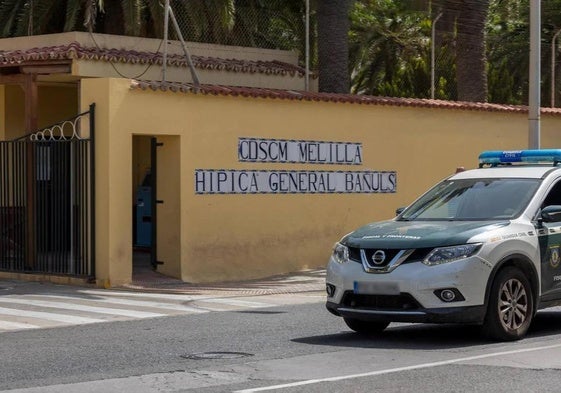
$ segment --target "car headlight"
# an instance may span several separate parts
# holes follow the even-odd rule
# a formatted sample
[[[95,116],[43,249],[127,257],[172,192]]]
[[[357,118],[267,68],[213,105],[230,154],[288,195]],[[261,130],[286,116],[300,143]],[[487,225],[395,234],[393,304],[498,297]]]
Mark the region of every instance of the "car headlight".
[[[348,247],[338,242],[334,244],[333,251],[333,258],[336,262],[341,264],[345,263],[349,261],[349,251]]]
[[[445,247],[441,247],[433,249],[427,256],[423,261],[424,264],[430,266],[437,265],[462,259],[473,255],[481,248],[481,243],[476,243],[474,244],[468,244],[455,246]]]

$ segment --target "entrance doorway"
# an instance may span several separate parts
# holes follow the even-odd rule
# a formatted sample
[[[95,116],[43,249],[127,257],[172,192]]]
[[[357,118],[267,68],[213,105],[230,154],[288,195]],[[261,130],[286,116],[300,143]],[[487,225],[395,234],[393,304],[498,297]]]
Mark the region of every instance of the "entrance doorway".
[[[180,149],[178,136],[133,136],[133,175],[132,194],[133,224],[133,282],[141,276],[145,278],[153,271],[170,277],[181,278],[180,259],[180,192],[179,181]]]

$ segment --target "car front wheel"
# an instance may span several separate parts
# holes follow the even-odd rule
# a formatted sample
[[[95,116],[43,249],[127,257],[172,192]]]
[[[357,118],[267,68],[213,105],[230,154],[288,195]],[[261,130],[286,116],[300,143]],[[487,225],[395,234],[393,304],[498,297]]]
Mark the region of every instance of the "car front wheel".
[[[375,321],[368,321],[360,320],[352,318],[344,318],[345,322],[349,328],[358,333],[365,334],[374,334],[382,332],[389,324],[389,322]]]
[[[494,339],[505,341],[511,341],[521,339],[526,333],[531,323],[534,313],[533,295],[530,283],[520,269],[513,267],[507,267],[499,272],[496,277],[491,288],[487,311],[483,327],[488,336]]]

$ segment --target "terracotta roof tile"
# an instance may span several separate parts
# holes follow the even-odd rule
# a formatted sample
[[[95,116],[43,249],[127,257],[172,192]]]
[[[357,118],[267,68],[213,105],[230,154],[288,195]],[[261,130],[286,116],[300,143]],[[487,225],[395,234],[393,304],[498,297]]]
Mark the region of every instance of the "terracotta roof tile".
[[[321,93],[261,88],[209,85],[201,85],[197,91],[193,84],[187,83],[158,82],[153,81],[132,81],[131,89],[180,92],[185,93],[195,93],[217,95],[243,96],[247,97],[331,102],[371,105],[380,105],[414,107],[447,109],[518,113],[528,113],[528,106],[485,103],[462,102],[426,99],[385,97],[347,94]],[[561,116],[561,108],[542,108],[540,113]]]
[[[519,113],[528,113],[528,107],[515,105],[463,102],[423,99],[384,97],[360,95],[319,93],[259,88],[207,85],[202,85],[199,90],[202,94],[242,96],[260,98],[267,98],[314,101],[325,101],[360,104],[453,109]],[[162,57],[161,53],[140,52],[131,50],[109,49],[103,49],[82,46],[76,42],[65,45],[36,48],[26,50],[6,51],[0,50],[0,65],[9,66],[15,66],[35,61],[83,59],[88,60],[117,62],[135,64],[162,64]],[[198,69],[217,70],[246,73],[257,73],[278,75],[303,76],[305,71],[301,67],[277,61],[254,61],[234,59],[225,59],[197,56],[192,56],[193,63]],[[132,88],[159,90],[185,93],[196,91],[191,84],[151,82],[133,82]],[[183,67],[187,66],[184,56],[176,55],[168,55],[168,64]],[[545,114],[561,115],[561,109],[555,108],[542,108],[541,112]]]
[[[35,48],[24,50],[4,51],[0,50],[0,66],[20,65],[30,61],[80,59],[98,61],[104,61],[134,64],[156,64],[160,65],[164,62],[162,53],[140,52],[131,50],[109,49],[82,46],[76,42],[65,45]],[[272,75],[286,75],[304,77],[305,71],[302,67],[278,61],[259,61],[232,59],[225,59],[212,57],[192,56],[193,63],[196,68],[208,70],[217,70],[244,73],[258,73]],[[183,55],[168,55],[168,64],[173,66],[186,67],[188,63]]]

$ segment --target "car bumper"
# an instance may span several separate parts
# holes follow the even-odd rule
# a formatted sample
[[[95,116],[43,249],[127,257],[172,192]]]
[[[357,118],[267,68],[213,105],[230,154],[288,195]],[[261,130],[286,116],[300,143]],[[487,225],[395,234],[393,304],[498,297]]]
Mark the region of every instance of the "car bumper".
[[[471,257],[462,260],[435,266],[427,266],[419,262],[403,264],[390,273],[366,273],[360,263],[351,261],[340,265],[331,259],[328,265],[326,283],[332,290],[327,299],[327,309],[337,316],[367,320],[380,320],[393,322],[476,323],[482,322],[485,314],[485,291],[491,270],[488,264],[477,257]],[[454,301],[446,302],[437,296],[438,290],[452,289],[462,295]],[[367,288],[366,292],[360,288]]]
[[[485,316],[485,306],[451,307],[435,309],[419,309],[402,311],[398,310],[380,310],[348,307],[327,301],[326,307],[334,315],[347,318],[353,318],[363,320],[397,322],[428,323],[482,323]]]

